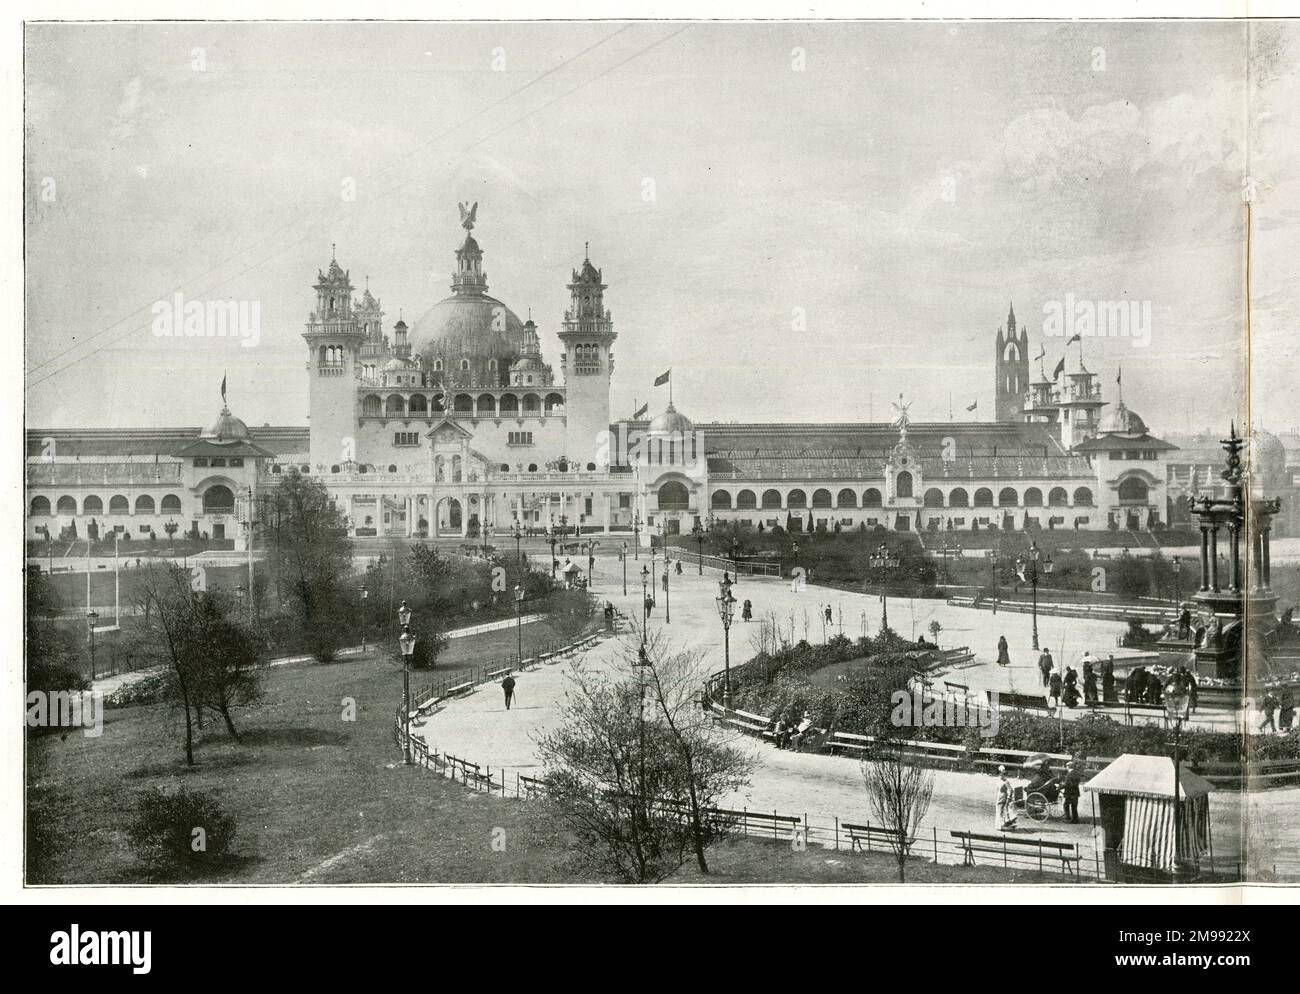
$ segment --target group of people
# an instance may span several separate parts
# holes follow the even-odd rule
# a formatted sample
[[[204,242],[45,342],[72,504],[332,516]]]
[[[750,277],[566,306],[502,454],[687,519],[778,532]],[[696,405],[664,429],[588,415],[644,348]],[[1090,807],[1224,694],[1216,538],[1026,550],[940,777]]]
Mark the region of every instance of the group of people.
[[[1295,697],[1289,687],[1283,687],[1278,694],[1271,689],[1267,690],[1264,696],[1261,707],[1264,717],[1260,724],[1259,733],[1274,732],[1289,733],[1294,725],[1296,706]]]
[[[1057,667],[1049,649],[1044,649],[1039,657],[1038,664],[1047,702],[1054,709],[1062,705],[1067,708],[1079,707],[1080,698],[1087,707],[1102,703],[1117,703],[1113,655],[1100,663],[1086,650],[1081,660],[1082,674],[1069,664],[1062,670]]]
[[[1074,825],[1079,822],[1078,806],[1085,769],[1085,762],[1082,754],[1076,753],[1066,765],[1064,772],[1058,776],[1046,761],[1039,764],[1029,782],[1024,786],[1022,796],[1026,798],[1035,793],[1041,794],[1050,804],[1061,798],[1065,819]],[[999,781],[995,804],[995,826],[998,831],[1015,831],[1018,821],[1016,788],[1011,782],[1006,766],[999,766]]]
[[[797,751],[813,724],[810,712],[805,710],[801,719],[796,723],[793,713],[783,714],[778,718],[774,728],[774,741],[777,748],[782,749],[788,748]]]

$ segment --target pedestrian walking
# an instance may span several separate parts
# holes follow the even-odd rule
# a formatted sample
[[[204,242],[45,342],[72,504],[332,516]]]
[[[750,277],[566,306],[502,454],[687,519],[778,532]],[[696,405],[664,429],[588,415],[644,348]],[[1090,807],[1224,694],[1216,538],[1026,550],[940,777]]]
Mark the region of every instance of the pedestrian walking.
[[[1279,700],[1271,690],[1266,692],[1263,701],[1263,709],[1265,717],[1259,728],[1259,733],[1263,735],[1266,729],[1273,732],[1277,730],[1274,717],[1279,705]]]
[[[513,702],[516,683],[512,675],[508,674],[500,683],[504,693],[505,706],[506,710],[510,710]]]
[[[1054,662],[1051,655],[1050,650],[1045,648],[1040,655],[1038,662],[1038,666],[1040,670],[1042,684],[1045,688],[1049,685],[1050,677],[1054,667]]]
[[[654,605],[654,600],[652,596],[646,595],[644,602],[644,606],[645,614],[647,618],[651,615]]]
[[[827,625],[833,624],[833,614],[831,605],[827,604],[824,610],[824,618]]]
[[[1063,683],[1062,703],[1068,708],[1076,708],[1079,702],[1078,673],[1072,666],[1067,666]]]
[[[1000,635],[997,646],[997,665],[1010,666],[1009,650],[1007,641],[1005,637]]]
[[[682,575],[683,571],[682,567],[682,563],[679,558],[675,563],[675,571],[676,575]]]
[[[1062,786],[1063,803],[1065,817],[1073,824],[1078,824],[1078,804],[1080,795],[1081,772],[1079,763],[1072,761],[1067,767]]]
[[[1085,705],[1095,705],[1099,701],[1097,675],[1093,666],[1093,660],[1085,653],[1083,664],[1083,689]]]
[[[1104,703],[1117,703],[1118,699],[1116,691],[1113,654],[1102,665],[1102,697]]]
[[[1059,706],[1062,693],[1062,679],[1059,671],[1053,670],[1050,676],[1047,697],[1049,706],[1054,710]]]
[[[742,612],[742,620],[749,623],[752,619],[752,605],[750,599],[745,599],[743,603]]]
[[[999,782],[995,805],[995,820],[996,830],[1003,831],[1011,831],[1015,829],[1017,818],[1014,807],[1014,790],[1009,780],[1005,766],[998,766]]]

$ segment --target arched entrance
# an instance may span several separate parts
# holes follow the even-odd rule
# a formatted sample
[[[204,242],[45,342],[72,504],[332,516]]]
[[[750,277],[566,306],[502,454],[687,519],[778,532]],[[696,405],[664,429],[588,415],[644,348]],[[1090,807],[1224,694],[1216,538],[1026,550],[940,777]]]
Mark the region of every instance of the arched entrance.
[[[459,534],[463,526],[463,509],[460,501],[455,498],[447,497],[438,501],[435,512],[435,518],[439,535]]]

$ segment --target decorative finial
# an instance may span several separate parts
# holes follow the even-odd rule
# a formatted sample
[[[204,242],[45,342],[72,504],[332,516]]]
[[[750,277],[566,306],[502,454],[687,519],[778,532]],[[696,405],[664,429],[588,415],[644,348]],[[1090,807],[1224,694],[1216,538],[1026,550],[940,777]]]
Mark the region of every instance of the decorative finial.
[[[474,202],[472,206],[468,208],[464,202],[458,203],[461,219],[462,227],[468,232],[472,230],[475,224],[478,202]]]
[[[331,258],[332,262],[336,262],[336,243],[332,242],[331,247]]]
[[[584,261],[589,261],[589,241],[584,241]]]

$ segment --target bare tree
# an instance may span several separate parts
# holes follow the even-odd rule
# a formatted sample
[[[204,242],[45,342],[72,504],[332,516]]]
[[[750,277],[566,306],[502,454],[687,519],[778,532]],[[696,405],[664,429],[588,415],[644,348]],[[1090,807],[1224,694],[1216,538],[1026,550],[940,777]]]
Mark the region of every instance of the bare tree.
[[[889,844],[896,857],[899,883],[905,882],[906,862],[921,822],[928,810],[933,795],[934,775],[932,771],[908,761],[900,744],[884,744],[873,758],[863,760],[861,769],[872,815],[876,823],[890,831]]]

